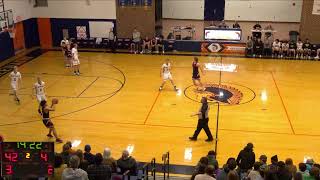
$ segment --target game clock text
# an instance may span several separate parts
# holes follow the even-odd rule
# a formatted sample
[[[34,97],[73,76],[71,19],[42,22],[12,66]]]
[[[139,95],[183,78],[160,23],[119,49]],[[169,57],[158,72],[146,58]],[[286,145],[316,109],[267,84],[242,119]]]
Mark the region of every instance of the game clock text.
[[[24,178],[28,178],[47,177],[52,176],[54,172],[54,142],[1,142],[1,160],[2,164],[1,171],[1,175],[5,177]]]

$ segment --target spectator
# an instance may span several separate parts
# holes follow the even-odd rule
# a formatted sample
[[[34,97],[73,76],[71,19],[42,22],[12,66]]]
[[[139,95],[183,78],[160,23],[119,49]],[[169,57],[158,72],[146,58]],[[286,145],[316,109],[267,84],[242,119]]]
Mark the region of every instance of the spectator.
[[[278,164],[278,169],[277,176],[279,180],[291,180],[292,178],[292,174],[291,174],[283,161],[279,161]]]
[[[309,171],[308,173],[307,167],[305,163],[299,163],[299,171],[297,172],[301,173],[304,180],[308,179],[310,176]]]
[[[224,22],[226,21],[222,20],[218,27],[221,28],[228,28],[228,25]]]
[[[260,169],[261,163],[259,162],[255,162],[253,166],[254,168],[253,170],[249,172],[248,178],[251,180],[263,180],[263,177],[261,176]]]
[[[132,52],[137,53],[139,52],[139,50],[141,39],[141,35],[139,31],[138,32],[137,28],[134,28],[132,35],[132,41],[133,43],[131,45],[131,51],[129,52],[134,53]]]
[[[272,36],[274,29],[271,25],[272,24],[268,24],[264,29],[266,32],[265,33],[265,37],[268,38]]]
[[[303,180],[302,174],[300,172],[296,172],[298,173],[295,173],[293,180]]]
[[[141,54],[144,53],[150,53],[151,51],[152,46],[151,41],[147,35],[143,41]]]
[[[275,57],[280,57],[281,45],[281,41],[280,43],[279,39],[277,39],[273,42],[272,47],[272,56]]]
[[[113,28],[111,28],[109,32],[108,43],[109,41],[109,47],[111,50],[113,54],[116,50],[116,37],[113,31]]]
[[[260,22],[256,22],[256,23],[253,27],[252,36],[256,38],[257,39],[261,39],[262,33],[261,32],[261,28],[262,28],[260,24],[258,23]]]
[[[63,160],[64,164],[68,164],[71,154],[70,153],[70,145],[66,144],[64,144],[63,147],[63,149],[61,153],[61,156]]]
[[[294,177],[294,176],[297,171],[297,169],[295,165],[293,165],[293,162],[291,158],[287,158],[285,161],[286,166],[290,173],[291,173],[292,177]]]
[[[201,166],[206,166],[204,167],[208,166],[209,161],[208,158],[209,157],[201,157],[198,163],[195,168],[195,172],[198,172],[198,168]]]
[[[129,156],[129,152],[126,150],[124,150],[122,154],[122,157],[119,159],[117,161],[118,168],[120,169],[120,173],[122,174],[129,170],[130,171],[128,175],[130,175],[135,176],[136,174],[137,169],[137,165],[136,161],[133,157]]]
[[[205,174],[199,174],[195,176],[195,180],[215,180],[215,178],[213,178],[214,168],[214,167],[210,165],[208,166],[207,166],[205,170]]]
[[[235,158],[230,158],[226,161],[228,162],[223,166],[223,170],[219,172],[217,176],[217,180],[227,180],[227,176],[230,171],[235,171],[235,170],[237,166],[237,162],[236,162]]]
[[[311,51],[312,46],[309,40],[310,39],[306,39],[306,42],[304,43],[303,44],[304,55],[306,59],[310,59],[311,57],[311,53],[312,49]]]
[[[263,49],[263,43],[261,39],[259,37],[256,42],[254,44],[254,53],[255,55],[260,57],[261,58],[262,57]]]
[[[70,146],[68,147],[70,147],[68,151],[70,152],[68,153],[72,155],[75,154],[76,151],[72,149],[72,142],[71,141],[67,141],[66,144]]]
[[[111,167],[112,172],[114,172],[115,174],[117,166],[116,163],[115,159],[112,157],[111,156],[111,150],[109,148],[105,148],[103,154],[103,164],[108,165],[110,167]]]
[[[216,155],[215,151],[211,150],[212,151],[209,151],[207,156],[208,160],[208,165],[212,165],[216,171],[217,170],[219,169],[219,165],[217,160],[216,159]]]
[[[227,180],[239,180],[239,178],[238,174],[234,171],[230,171],[227,176]]]
[[[255,153],[253,151],[253,145],[252,143],[248,143],[244,149],[239,152],[241,153],[239,153],[236,161],[238,166],[239,166],[240,171],[240,175],[241,173],[245,173],[250,169],[252,169],[253,165],[255,162]]]
[[[59,154],[55,154],[54,165],[54,170],[53,179],[56,180],[61,180],[61,177],[62,173],[67,166],[68,165],[64,164],[62,156]]]
[[[312,159],[307,159],[306,162],[307,170],[310,171],[314,163],[314,160]]]
[[[289,49],[288,56],[290,57],[294,56],[292,57],[295,58],[297,46],[297,42],[296,44],[295,42],[291,40],[289,43]]]
[[[163,37],[161,34],[160,36],[155,38],[155,45],[154,43],[156,53],[159,53],[160,52],[160,48],[163,55],[165,51],[164,46]]]
[[[318,45],[314,43],[311,45],[311,55],[315,60],[318,59],[320,58],[318,57],[317,56]]]
[[[110,180],[111,178],[111,173],[112,175],[111,168],[109,166],[102,163],[103,162],[103,158],[101,153],[97,153],[95,156],[95,163],[89,166],[87,171],[90,180]]]
[[[91,146],[89,145],[85,145],[84,152],[85,150],[84,155],[84,159],[88,161],[89,164],[94,164],[94,160],[95,158],[93,154],[91,152]]]
[[[271,158],[271,163],[272,164],[268,165],[268,171],[273,172],[271,173],[276,173],[278,170],[278,159],[277,155],[273,156]]]
[[[79,168],[85,170],[86,172],[89,165],[88,161],[84,159],[84,155],[82,149],[81,151],[80,149],[76,151],[75,155],[77,155],[79,157],[80,161]]]
[[[69,166],[69,167],[64,169],[62,175],[62,180],[89,180],[88,177],[87,173],[83,170],[78,168],[79,164],[80,164],[80,160],[78,156],[74,155],[70,157]]]
[[[252,56],[253,54],[253,48],[254,44],[252,39],[253,38],[249,36],[247,37],[246,50],[246,56]]]
[[[283,41],[281,46],[281,50],[280,55],[281,53],[281,58],[284,57],[286,58],[288,55],[289,49],[289,45],[287,41]]]
[[[320,169],[317,167],[313,166],[310,171],[310,175],[311,179],[315,180],[319,180],[320,178],[319,173],[320,175]]]
[[[233,28],[240,29],[241,28],[237,21],[236,20],[234,25],[233,23]]]
[[[266,171],[268,166],[267,165],[267,156],[266,155],[262,155],[259,157],[260,167],[260,172],[262,172]]]
[[[273,43],[270,37],[266,37],[264,41],[264,56],[266,56],[267,57],[272,55],[272,43]]]
[[[204,174],[205,172],[205,170],[207,166],[204,164],[200,164],[195,170],[191,177],[191,180],[194,180],[195,179],[195,175],[196,176],[199,174]]]

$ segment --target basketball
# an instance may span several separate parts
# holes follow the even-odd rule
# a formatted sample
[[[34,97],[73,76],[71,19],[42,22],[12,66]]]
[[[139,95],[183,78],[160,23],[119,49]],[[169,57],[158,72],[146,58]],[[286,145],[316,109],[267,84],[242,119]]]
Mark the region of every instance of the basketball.
[[[57,98],[53,98],[52,100],[52,104],[58,104],[59,100]]]

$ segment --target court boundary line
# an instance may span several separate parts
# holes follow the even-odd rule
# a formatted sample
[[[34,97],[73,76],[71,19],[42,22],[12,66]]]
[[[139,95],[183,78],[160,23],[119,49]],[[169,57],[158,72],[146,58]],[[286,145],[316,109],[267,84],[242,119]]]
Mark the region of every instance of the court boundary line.
[[[157,101],[159,96],[160,96],[161,91],[158,91],[158,93],[154,101],[153,102],[153,103],[145,119],[143,124],[146,125],[146,124],[153,109]]]
[[[89,84],[78,96],[75,96],[78,98],[87,90],[99,79],[99,77],[95,77],[97,78]]]
[[[285,105],[284,101],[280,92],[280,90],[277,84],[276,80],[272,71],[270,71],[270,73],[272,77],[274,84],[276,88],[281,101],[283,107],[288,121],[292,132],[294,134],[296,134],[291,121],[289,114]]]

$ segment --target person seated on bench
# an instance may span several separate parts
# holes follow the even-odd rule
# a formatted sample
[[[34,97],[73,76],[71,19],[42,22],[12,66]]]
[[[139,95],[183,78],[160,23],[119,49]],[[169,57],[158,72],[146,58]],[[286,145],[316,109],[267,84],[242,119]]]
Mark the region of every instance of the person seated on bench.
[[[147,50],[147,52],[150,53],[151,51],[151,41],[147,35],[143,41],[142,45],[142,49],[141,54],[144,53],[146,53],[146,48]]]
[[[273,42],[272,49],[272,56],[276,58],[279,56],[280,56],[281,45],[281,41],[280,43],[279,39],[277,39]]]

